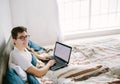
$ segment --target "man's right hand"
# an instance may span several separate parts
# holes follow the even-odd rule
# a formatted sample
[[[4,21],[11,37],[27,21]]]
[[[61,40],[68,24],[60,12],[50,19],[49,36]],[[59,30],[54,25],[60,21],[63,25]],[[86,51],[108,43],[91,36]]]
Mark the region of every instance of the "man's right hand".
[[[47,65],[51,67],[52,66],[57,62],[54,60],[49,60],[47,64]]]

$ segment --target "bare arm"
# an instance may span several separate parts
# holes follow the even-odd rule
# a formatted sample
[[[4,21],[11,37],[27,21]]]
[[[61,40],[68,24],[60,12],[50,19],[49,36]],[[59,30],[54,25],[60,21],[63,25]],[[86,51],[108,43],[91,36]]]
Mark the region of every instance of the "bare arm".
[[[26,48],[35,56],[36,56],[37,59],[42,60],[50,60],[51,58],[51,56],[42,56],[37,53],[39,52],[35,52],[33,48],[28,48],[30,47]]]
[[[55,60],[50,60],[45,66],[39,69],[36,67],[32,66],[27,69],[26,72],[31,74],[37,77],[40,77],[44,75],[48,72],[49,68],[55,64]]]

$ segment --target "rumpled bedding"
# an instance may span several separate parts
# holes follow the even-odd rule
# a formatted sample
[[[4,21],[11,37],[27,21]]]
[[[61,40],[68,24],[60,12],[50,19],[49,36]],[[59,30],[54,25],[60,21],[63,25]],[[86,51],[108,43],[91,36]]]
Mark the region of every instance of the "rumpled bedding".
[[[80,42],[72,44],[68,44],[71,45],[73,47],[72,52],[72,54],[70,60],[69,66],[56,71],[49,71],[49,73],[47,75],[55,81],[55,84],[120,84],[120,41],[119,39],[111,38],[103,39],[101,39],[96,41],[90,42],[86,42],[82,43]],[[49,53],[48,51],[47,53],[48,55],[52,55],[53,53],[53,49],[48,48]],[[40,54],[45,54],[45,52],[40,52]],[[114,81],[118,81],[118,83],[113,83]]]

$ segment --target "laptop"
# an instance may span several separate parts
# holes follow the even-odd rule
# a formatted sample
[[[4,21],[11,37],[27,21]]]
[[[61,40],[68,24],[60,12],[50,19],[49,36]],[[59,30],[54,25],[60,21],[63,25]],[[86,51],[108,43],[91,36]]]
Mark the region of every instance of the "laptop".
[[[53,59],[57,60],[56,61],[56,63],[52,66],[51,66],[50,70],[54,71],[67,66],[69,62],[71,54],[72,48],[72,47],[62,43],[58,42],[56,42],[53,55],[52,58]]]

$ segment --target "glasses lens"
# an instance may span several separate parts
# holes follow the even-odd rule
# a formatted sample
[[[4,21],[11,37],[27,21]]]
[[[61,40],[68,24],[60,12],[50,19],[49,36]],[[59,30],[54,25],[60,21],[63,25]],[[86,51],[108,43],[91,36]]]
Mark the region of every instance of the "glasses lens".
[[[29,39],[30,35],[26,35],[24,36],[19,36],[21,37],[17,38],[23,41],[25,40],[25,38]]]

